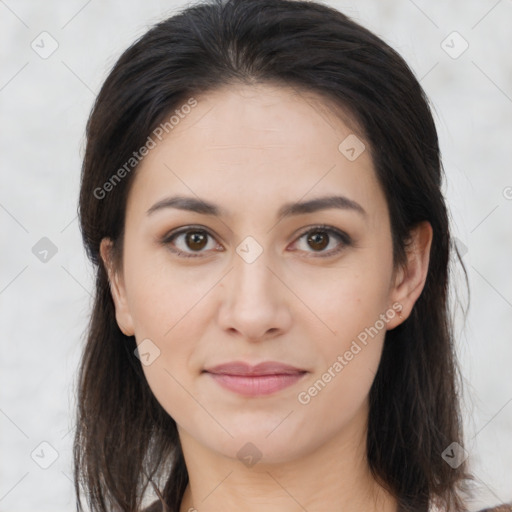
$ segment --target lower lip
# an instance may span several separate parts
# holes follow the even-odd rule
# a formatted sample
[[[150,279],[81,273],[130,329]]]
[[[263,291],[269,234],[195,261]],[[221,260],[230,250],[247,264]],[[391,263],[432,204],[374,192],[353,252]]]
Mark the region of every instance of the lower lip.
[[[307,373],[302,373],[254,376],[245,376],[207,373],[219,384],[227,389],[245,396],[255,396],[268,395],[276,392],[295,384]]]

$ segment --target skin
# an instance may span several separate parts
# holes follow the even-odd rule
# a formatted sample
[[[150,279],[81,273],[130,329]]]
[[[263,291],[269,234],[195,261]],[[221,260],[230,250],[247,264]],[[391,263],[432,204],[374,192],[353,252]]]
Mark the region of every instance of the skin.
[[[142,369],[157,400],[176,422],[190,479],[180,510],[217,511],[299,511],[395,511],[398,503],[370,476],[365,456],[369,391],[379,364],[385,333],[406,319],[424,286],[433,231],[429,223],[421,223],[413,232],[406,267],[394,269],[388,206],[375,174],[368,145],[359,157],[351,162],[337,147],[353,130],[320,97],[278,85],[229,86],[196,98],[199,103],[140,163],[127,203],[123,259],[121,269],[113,266],[108,238],[101,242],[101,255],[108,269],[118,325],[125,334],[134,335],[138,344],[149,338],[161,355]],[[280,361],[309,371],[300,382],[265,397],[245,397],[224,389],[202,369],[235,359],[249,362]],[[308,390],[351,345],[358,335],[390,310],[396,313],[360,351],[306,405],[298,402],[298,393]],[[343,195],[360,204],[366,212],[366,217],[353,210],[333,208],[277,220],[276,212],[283,203],[302,201],[333,194]],[[146,213],[159,199],[178,194],[204,199],[225,207],[229,215],[217,217],[170,208]],[[200,245],[179,235],[173,242],[179,250],[201,256],[188,258],[174,254],[161,240],[172,230],[197,224],[212,234]],[[322,223],[349,234],[353,244],[346,245],[333,234],[323,235],[320,243],[308,242],[306,229]],[[247,236],[252,236],[264,251],[250,264],[235,251]],[[250,441],[262,455],[256,464],[249,466],[236,453]],[[402,319],[391,307],[398,302],[402,307]],[[321,257],[341,246],[339,254]]]

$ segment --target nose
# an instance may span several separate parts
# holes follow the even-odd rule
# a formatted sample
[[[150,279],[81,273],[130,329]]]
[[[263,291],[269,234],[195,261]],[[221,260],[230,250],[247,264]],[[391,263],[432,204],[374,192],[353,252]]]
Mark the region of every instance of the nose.
[[[234,267],[223,281],[221,303],[218,320],[221,328],[247,341],[256,342],[275,337],[290,329],[291,321],[290,301],[292,294],[283,282],[285,279],[273,268],[274,266],[267,255],[269,251],[264,251],[255,261],[249,263],[242,258],[236,255],[233,263]]]

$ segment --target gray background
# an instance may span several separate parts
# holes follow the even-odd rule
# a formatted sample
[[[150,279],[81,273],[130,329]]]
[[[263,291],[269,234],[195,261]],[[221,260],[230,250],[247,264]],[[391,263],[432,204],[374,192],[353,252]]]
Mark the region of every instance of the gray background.
[[[71,465],[76,373],[91,301],[92,271],[83,251],[76,215],[78,189],[86,119],[100,85],[122,50],[154,23],[184,6],[185,2],[72,0],[67,2],[0,0],[0,108],[2,121],[0,211],[2,246],[0,272],[1,356],[0,409],[0,511],[67,511],[75,509]],[[512,0],[485,1],[356,0],[327,2],[373,30],[399,51],[413,69],[433,103],[447,177],[444,188],[451,213],[452,226],[468,270],[471,293],[470,309],[465,320],[459,307],[456,314],[458,343],[466,387],[465,406],[467,439],[464,445],[477,478],[478,498],[473,508],[512,500],[512,338],[512,276],[510,269],[512,250],[512,60]],[[33,254],[44,250],[46,236],[58,251],[44,262]],[[456,294],[465,308],[469,303],[462,287]],[[460,282],[460,267],[454,267],[455,275]],[[47,57],[53,43],[58,48]]]

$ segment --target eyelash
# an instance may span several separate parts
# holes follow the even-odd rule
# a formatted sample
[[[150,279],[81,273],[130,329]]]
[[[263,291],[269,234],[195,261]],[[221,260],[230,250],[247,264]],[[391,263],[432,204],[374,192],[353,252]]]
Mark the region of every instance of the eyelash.
[[[339,248],[322,253],[317,252],[318,255],[306,256],[307,257],[318,257],[325,258],[337,255],[339,253],[347,246],[352,245],[352,240],[350,236],[342,231],[327,225],[318,225],[310,227],[298,236],[297,240],[300,240],[305,235],[316,232],[328,233],[331,237],[332,234],[342,242]],[[202,257],[202,252],[189,253],[176,249],[170,247],[171,242],[180,235],[195,232],[204,233],[213,238],[214,238],[208,230],[199,226],[188,226],[188,227],[167,234],[161,241],[162,244],[166,246],[174,253],[181,257],[189,258],[198,257]]]

